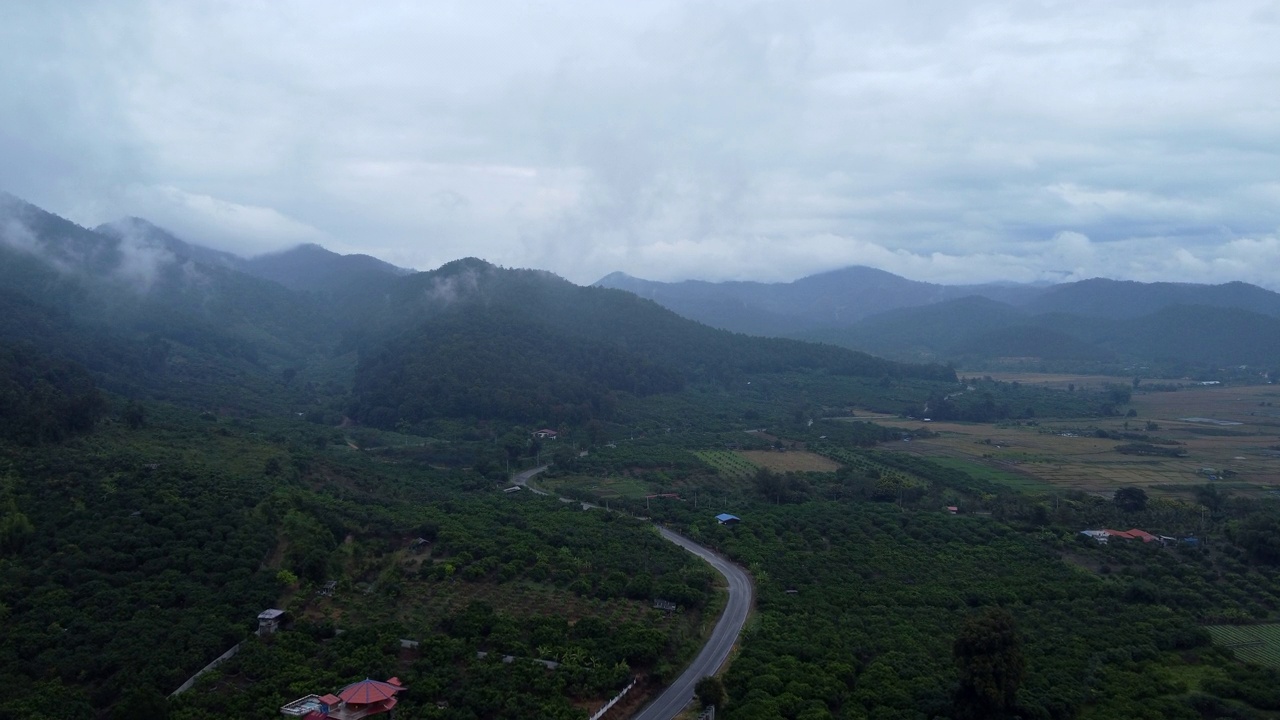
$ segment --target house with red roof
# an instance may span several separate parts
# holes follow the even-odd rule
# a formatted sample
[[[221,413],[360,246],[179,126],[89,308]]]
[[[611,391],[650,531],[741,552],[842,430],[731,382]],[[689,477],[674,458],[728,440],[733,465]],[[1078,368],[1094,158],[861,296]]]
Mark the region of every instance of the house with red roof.
[[[397,703],[396,694],[406,689],[398,678],[393,677],[385,682],[368,679],[350,684],[336,693],[319,696],[312,694],[291,702],[281,708],[281,713],[286,716],[302,718],[302,720],[357,720],[375,715],[392,712]]]
[[[1135,539],[1140,540],[1146,543],[1157,541],[1160,539],[1156,536],[1138,529],[1131,529],[1127,531],[1119,531],[1107,529],[1101,530],[1109,537],[1124,539]]]

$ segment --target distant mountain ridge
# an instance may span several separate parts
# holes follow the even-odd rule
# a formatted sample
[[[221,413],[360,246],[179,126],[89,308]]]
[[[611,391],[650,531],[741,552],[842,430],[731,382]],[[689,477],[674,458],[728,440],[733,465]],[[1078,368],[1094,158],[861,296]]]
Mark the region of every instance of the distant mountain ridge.
[[[659,303],[685,316],[716,327],[749,334],[786,335],[817,328],[846,326],[872,315],[897,308],[927,305],[979,294],[1000,301],[1022,302],[1044,291],[1036,286],[977,285],[949,286],[911,280],[874,268],[855,266],[812,275],[787,283],[685,281],[670,283],[643,280],[619,272],[613,273],[596,282],[597,286],[626,290]]]
[[[1242,282],[1208,285],[1188,283],[1146,283],[1099,278],[1051,286],[1013,285],[946,286],[909,280],[880,270],[852,267],[811,276],[788,283],[650,282],[614,272],[596,284],[628,290],[706,324],[740,332],[826,342],[900,360],[915,362],[969,362],[1011,358],[1074,362],[1143,362],[1265,365],[1273,362],[1280,312],[1280,294]]]
[[[193,260],[207,264],[229,268],[257,277],[275,282],[294,290],[327,290],[334,286],[407,275],[416,271],[399,267],[370,256],[361,254],[341,255],[316,244],[305,244],[284,250],[245,258],[229,253],[191,244],[179,239],[166,230],[140,218],[131,217],[97,226],[93,231],[112,237],[163,247],[180,260]]]

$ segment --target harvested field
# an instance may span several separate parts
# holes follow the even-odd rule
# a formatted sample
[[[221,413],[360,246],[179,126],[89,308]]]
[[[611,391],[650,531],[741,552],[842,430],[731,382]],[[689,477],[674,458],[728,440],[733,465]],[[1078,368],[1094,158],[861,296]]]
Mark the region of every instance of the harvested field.
[[[1010,485],[1049,485],[1107,494],[1124,485],[1161,486],[1168,490],[1210,482],[1210,474],[1232,483],[1234,491],[1262,492],[1280,485],[1280,404],[1280,389],[1273,385],[1233,387],[1195,387],[1173,392],[1135,392],[1131,406],[1138,417],[1041,419],[1034,425],[1001,425],[934,421],[926,427],[940,436],[887,445],[886,449],[973,464],[1000,473],[992,477]],[[1115,447],[1136,441],[1096,437],[1097,431],[1138,433],[1150,436],[1150,442],[1185,453],[1184,457],[1160,457],[1118,453]],[[1029,384],[1035,382],[1075,382],[1080,389],[1082,377],[1004,374],[999,379]],[[876,422],[910,431],[921,427],[920,421],[883,418]],[[1228,426],[1183,420],[1179,418],[1208,418],[1241,424]],[[1089,380],[1097,385],[1117,379],[1093,377]],[[1159,427],[1147,429],[1149,421]]]
[[[1064,390],[1073,385],[1078,390],[1103,390],[1109,385],[1119,384],[1127,386],[1132,383],[1133,376],[1120,376],[1084,375],[1076,373],[1029,373],[1007,372],[973,373],[959,372],[959,376],[982,376],[1005,382],[1018,382],[1024,385],[1039,386]],[[1165,380],[1153,379],[1146,382],[1159,383],[1183,383],[1188,382],[1183,380]]]
[[[806,451],[787,451],[783,452],[765,451],[741,451],[738,453],[752,462],[775,472],[802,472],[806,471],[823,472],[833,472],[841,466],[831,459]]]

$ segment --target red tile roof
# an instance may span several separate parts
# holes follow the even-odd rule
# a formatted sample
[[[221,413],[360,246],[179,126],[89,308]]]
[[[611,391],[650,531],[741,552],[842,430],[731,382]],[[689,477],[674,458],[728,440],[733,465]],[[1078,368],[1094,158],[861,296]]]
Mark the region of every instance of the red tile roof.
[[[401,685],[367,679],[348,686],[339,691],[338,696],[341,700],[349,704],[371,704],[393,699],[396,693],[405,689]]]

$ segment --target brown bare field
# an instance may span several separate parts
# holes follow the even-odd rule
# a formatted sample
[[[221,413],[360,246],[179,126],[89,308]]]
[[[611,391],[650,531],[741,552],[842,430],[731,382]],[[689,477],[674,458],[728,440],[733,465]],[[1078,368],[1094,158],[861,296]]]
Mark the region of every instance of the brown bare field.
[[[1134,393],[1132,406],[1137,412],[1137,418],[1040,419],[1038,426],[997,426],[990,424],[935,422],[924,425],[940,437],[893,444],[893,449],[923,456],[957,458],[1061,487],[1108,494],[1120,486],[1199,485],[1208,482],[1209,468],[1239,491],[1250,485],[1260,490],[1280,484],[1280,389],[1273,385],[1232,387],[1191,388],[1175,392]],[[1114,448],[1130,441],[1092,437],[1095,430],[1126,432],[1131,432],[1146,433],[1154,439],[1175,440],[1187,457],[1157,457],[1120,454]],[[1022,375],[1004,372],[999,379],[1023,382],[1068,382],[1073,376]],[[906,429],[921,428],[921,422],[896,419],[877,422]],[[1193,416],[1241,424],[1228,425],[1182,420]],[[1146,421],[1158,423],[1159,429],[1146,431]]]
[[[805,451],[787,451],[783,452],[767,451],[739,451],[739,454],[756,464],[776,472],[810,471],[825,472],[833,472],[840,467],[838,463],[820,455]]]
[[[982,376],[1005,382],[1018,382],[1024,385],[1037,385],[1057,389],[1066,389],[1073,384],[1077,390],[1100,390],[1109,385],[1131,385],[1133,376],[1116,376],[1086,375],[1066,373],[1029,373],[1007,372],[973,373],[959,372],[959,376]],[[1143,381],[1154,383],[1184,384],[1190,381],[1175,379],[1151,379]]]

